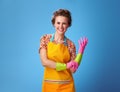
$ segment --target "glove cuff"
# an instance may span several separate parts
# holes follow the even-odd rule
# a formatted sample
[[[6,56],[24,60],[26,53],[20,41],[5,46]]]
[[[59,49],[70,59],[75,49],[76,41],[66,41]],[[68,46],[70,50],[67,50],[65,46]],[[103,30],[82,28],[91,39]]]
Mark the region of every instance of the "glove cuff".
[[[75,59],[75,63],[76,61],[79,65],[81,63],[82,55],[81,53],[78,53]]]
[[[65,70],[67,67],[68,66],[64,63],[61,63],[57,62],[56,65],[56,70],[59,71]]]

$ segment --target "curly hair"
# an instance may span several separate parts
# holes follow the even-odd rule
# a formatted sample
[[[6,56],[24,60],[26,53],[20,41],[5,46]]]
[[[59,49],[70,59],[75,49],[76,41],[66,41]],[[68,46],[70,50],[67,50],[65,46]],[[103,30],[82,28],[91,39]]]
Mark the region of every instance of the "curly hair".
[[[70,28],[72,20],[70,11],[69,11],[65,9],[60,9],[56,11],[53,13],[52,21],[51,19],[51,21],[54,26],[55,20],[55,18],[58,16],[63,16],[68,18],[68,23]]]

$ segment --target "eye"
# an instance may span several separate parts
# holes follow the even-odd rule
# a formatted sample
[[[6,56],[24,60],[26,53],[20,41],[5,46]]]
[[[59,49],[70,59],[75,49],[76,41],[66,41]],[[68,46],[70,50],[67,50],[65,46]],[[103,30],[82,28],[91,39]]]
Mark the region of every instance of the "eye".
[[[60,24],[60,22],[57,22],[57,24]]]
[[[66,25],[66,23],[62,23],[65,25]]]
[[[65,23],[64,21],[63,25],[67,25],[66,21]]]

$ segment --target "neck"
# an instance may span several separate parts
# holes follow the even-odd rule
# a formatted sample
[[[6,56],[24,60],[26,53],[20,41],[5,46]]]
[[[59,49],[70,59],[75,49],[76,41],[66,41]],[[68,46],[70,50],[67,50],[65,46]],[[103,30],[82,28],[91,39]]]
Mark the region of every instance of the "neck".
[[[64,39],[64,35],[61,35],[57,33],[55,33],[54,40],[59,41],[63,41]]]

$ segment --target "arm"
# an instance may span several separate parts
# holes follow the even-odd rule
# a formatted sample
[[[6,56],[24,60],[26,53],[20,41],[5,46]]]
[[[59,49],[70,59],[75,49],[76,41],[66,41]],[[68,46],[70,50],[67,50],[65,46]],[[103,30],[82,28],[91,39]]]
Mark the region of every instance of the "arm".
[[[40,56],[42,64],[44,67],[47,67],[55,69],[56,67],[56,62],[53,61],[48,59],[47,56],[46,49],[45,48],[41,48],[40,51]]]
[[[88,42],[88,40],[85,36],[85,38],[81,38],[79,41],[78,39],[79,47],[78,53],[75,59],[75,63],[76,61],[79,65],[81,63],[82,57],[86,46]]]
[[[54,68],[55,70],[56,63],[53,61],[48,59],[47,56],[47,43],[48,43],[50,38],[51,38],[52,35],[48,34],[44,35],[40,38],[40,44],[39,53],[42,65],[45,67],[46,67]]]
[[[47,58],[46,48],[45,50],[45,48],[41,48],[40,52],[40,56],[42,64],[44,67],[47,67],[55,69],[58,71],[61,71],[66,69],[70,69],[70,67],[72,67],[75,63],[76,65],[76,63],[72,61],[67,63],[68,64],[55,62]]]
[[[71,67],[72,72],[75,72],[80,64],[81,62],[84,50],[88,42],[88,40],[85,36],[85,38],[80,38],[82,39],[78,40],[79,44],[79,48],[78,53],[75,59],[74,61],[73,59],[73,62],[77,62],[78,65]]]

